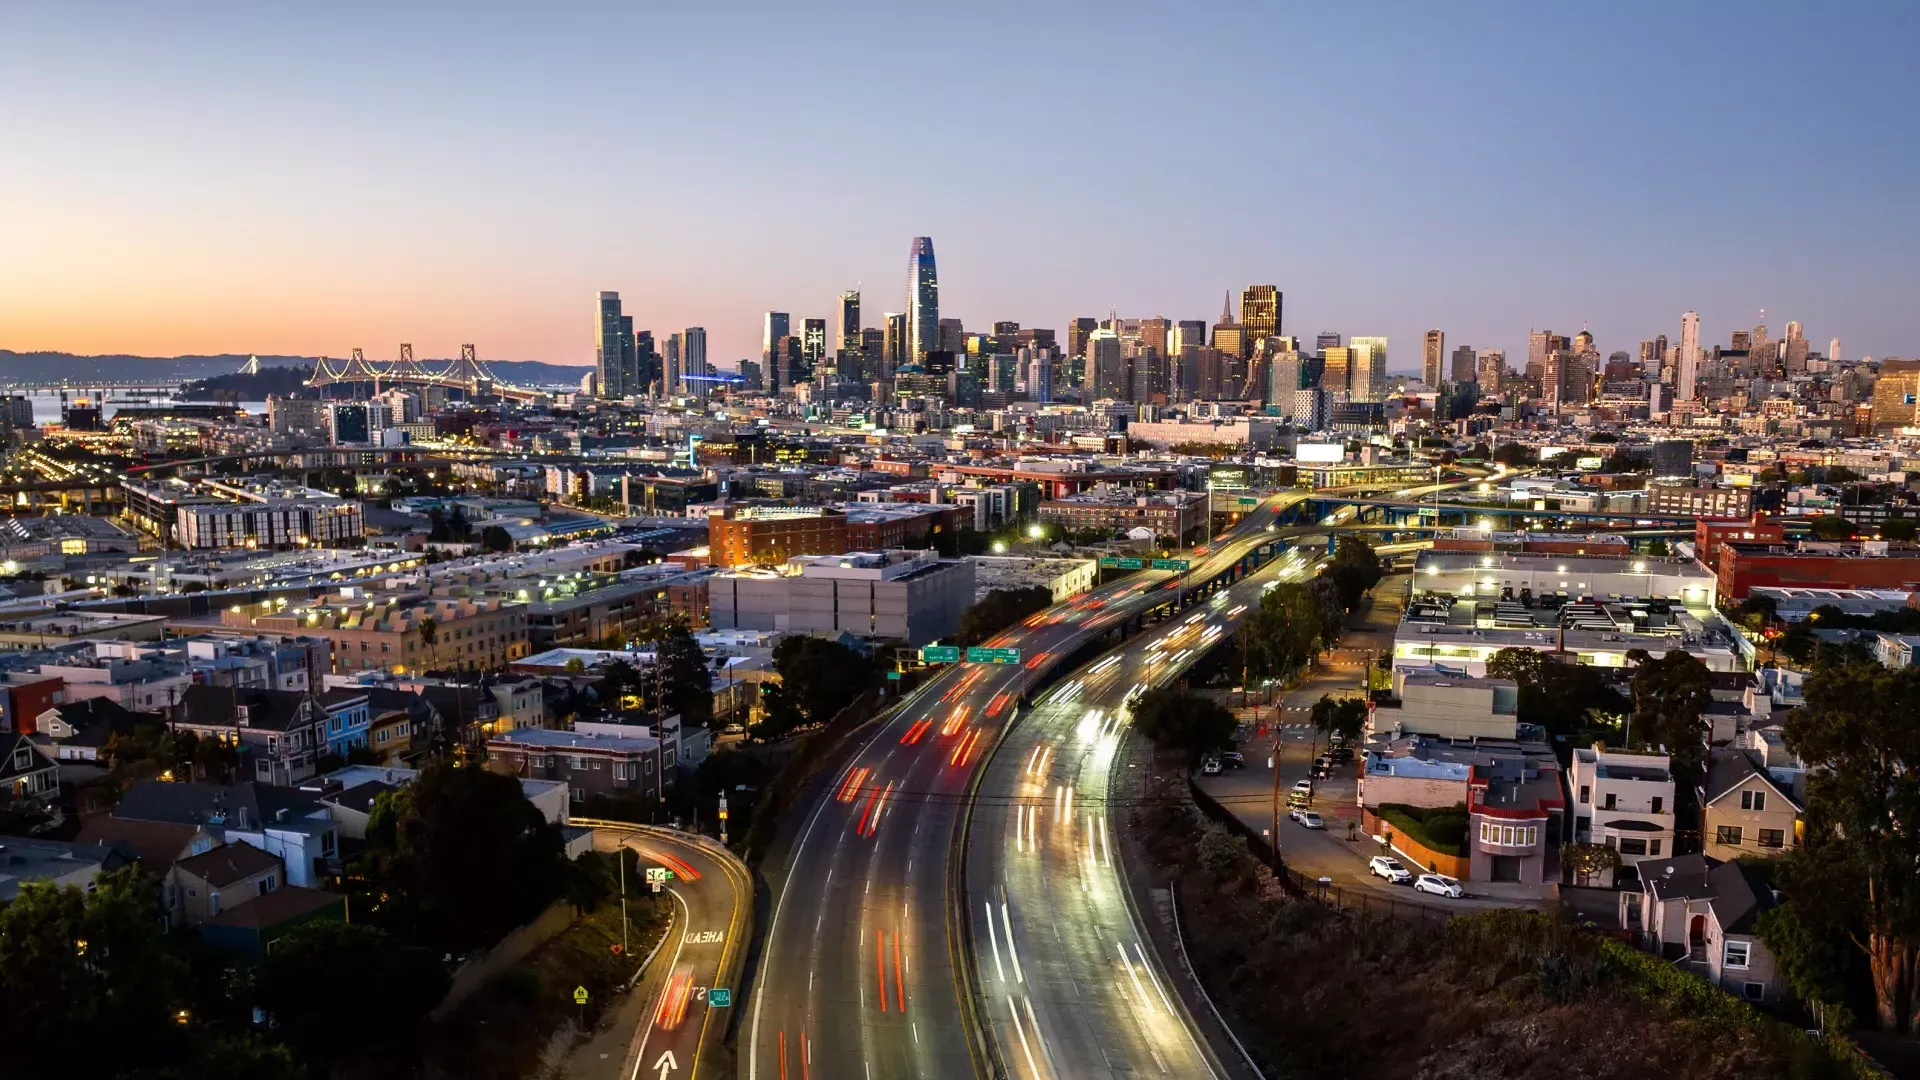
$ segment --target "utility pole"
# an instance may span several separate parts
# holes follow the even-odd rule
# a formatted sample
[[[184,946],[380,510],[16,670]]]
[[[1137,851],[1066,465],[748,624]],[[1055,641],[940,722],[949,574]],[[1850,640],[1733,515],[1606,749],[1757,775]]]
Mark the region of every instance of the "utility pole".
[[[620,888],[622,920],[622,935],[621,950],[622,956],[630,956],[628,937],[627,891],[625,869],[625,860],[626,848],[623,841],[616,849],[616,857],[619,863]]]
[[[1273,869],[1276,875],[1280,873],[1281,865],[1279,842],[1280,798],[1280,778],[1279,774],[1281,739],[1277,723],[1274,729],[1274,740],[1270,760],[1272,778],[1271,809],[1272,821],[1270,833],[1273,853]]]

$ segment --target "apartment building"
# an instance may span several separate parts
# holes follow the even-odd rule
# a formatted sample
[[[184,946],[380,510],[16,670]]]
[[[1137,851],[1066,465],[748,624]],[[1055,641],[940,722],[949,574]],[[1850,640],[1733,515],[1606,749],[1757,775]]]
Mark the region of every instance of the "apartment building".
[[[288,607],[284,598],[222,612],[221,623],[232,628],[302,634],[331,641],[332,672],[341,674],[372,669],[404,674],[431,671],[498,669],[530,652],[527,604],[492,598],[447,598],[412,595],[365,598],[350,590],[301,607]]]
[[[1601,845],[1618,851],[1621,865],[1632,866],[1644,859],[1656,859],[1673,854],[1675,784],[1671,775],[1669,755],[1661,753],[1633,753],[1607,750],[1603,743],[1574,750],[1569,779],[1573,792],[1574,842]]]
[[[709,582],[710,620],[715,630],[771,630],[831,636],[846,632],[863,638],[921,645],[952,635],[958,629],[960,616],[973,601],[975,570],[970,560],[942,560],[930,551],[910,550],[793,557],[781,569],[739,569],[715,575]]]
[[[492,737],[487,743],[488,769],[524,779],[555,781],[567,784],[570,800],[577,805],[596,795],[661,798],[674,779],[671,760],[665,757],[660,738],[537,729],[518,729]]]
[[[839,554],[849,549],[847,514],[830,508],[770,507],[729,507],[723,512],[708,515],[710,561],[715,568],[782,563],[797,555]]]

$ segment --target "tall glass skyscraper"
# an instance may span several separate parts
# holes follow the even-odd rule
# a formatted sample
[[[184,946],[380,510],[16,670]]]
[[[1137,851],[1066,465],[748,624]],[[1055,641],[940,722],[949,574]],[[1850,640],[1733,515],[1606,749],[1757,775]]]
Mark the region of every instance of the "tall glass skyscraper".
[[[928,353],[939,348],[939,311],[937,275],[933,245],[930,237],[915,237],[910,252],[908,310],[909,351],[905,359],[911,363],[924,365]]]
[[[623,322],[620,297],[618,291],[604,291],[599,294],[597,332],[595,356],[601,396],[607,398],[621,398],[627,393],[623,353],[630,353],[631,320]]]

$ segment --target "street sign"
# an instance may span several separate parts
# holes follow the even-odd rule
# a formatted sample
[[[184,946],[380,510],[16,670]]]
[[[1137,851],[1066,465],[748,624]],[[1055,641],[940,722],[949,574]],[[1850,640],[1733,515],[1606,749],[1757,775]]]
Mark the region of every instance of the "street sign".
[[[670,871],[662,867],[648,867],[646,870],[646,880],[650,883],[664,883],[670,875]]]
[[[889,681],[900,681],[902,677],[901,673],[897,671],[890,671],[885,674]]]
[[[722,988],[716,987],[708,990],[706,997],[708,1005],[715,1008],[729,1007],[731,1003],[731,993],[730,988]]]
[[[1236,499],[1237,506],[1248,507],[1257,506],[1261,500],[1255,497],[1247,497],[1243,496]]]
[[[578,1005],[583,1005],[589,1000],[589,993],[584,986],[577,986],[573,992],[573,998]]]
[[[1018,664],[1022,661],[1022,650],[1007,648],[969,647],[966,651],[966,660],[973,663]]]
[[[1168,559],[1156,558],[1151,561],[1151,568],[1157,570],[1172,570],[1184,572],[1190,568],[1190,561],[1185,559]]]
[[[960,647],[954,646],[923,646],[920,650],[920,660],[924,663],[958,663],[962,657],[962,651]]]
[[[1128,558],[1108,556],[1102,556],[1098,563],[1103,567],[1135,570],[1143,568],[1144,564],[1142,560],[1137,558]]]

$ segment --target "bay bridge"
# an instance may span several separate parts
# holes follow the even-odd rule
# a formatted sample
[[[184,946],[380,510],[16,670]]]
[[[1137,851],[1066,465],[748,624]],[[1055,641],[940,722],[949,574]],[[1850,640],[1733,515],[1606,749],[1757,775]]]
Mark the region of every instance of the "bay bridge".
[[[436,361],[415,359],[411,343],[401,343],[398,358],[388,361],[368,360],[361,348],[353,348],[349,357],[341,362],[319,357],[305,385],[323,390],[336,385],[370,384],[376,396],[384,385],[433,386],[462,391],[471,398],[490,394],[525,401],[542,400],[546,395],[540,391],[521,387],[496,375],[477,356],[476,345],[461,344],[459,359]]]

